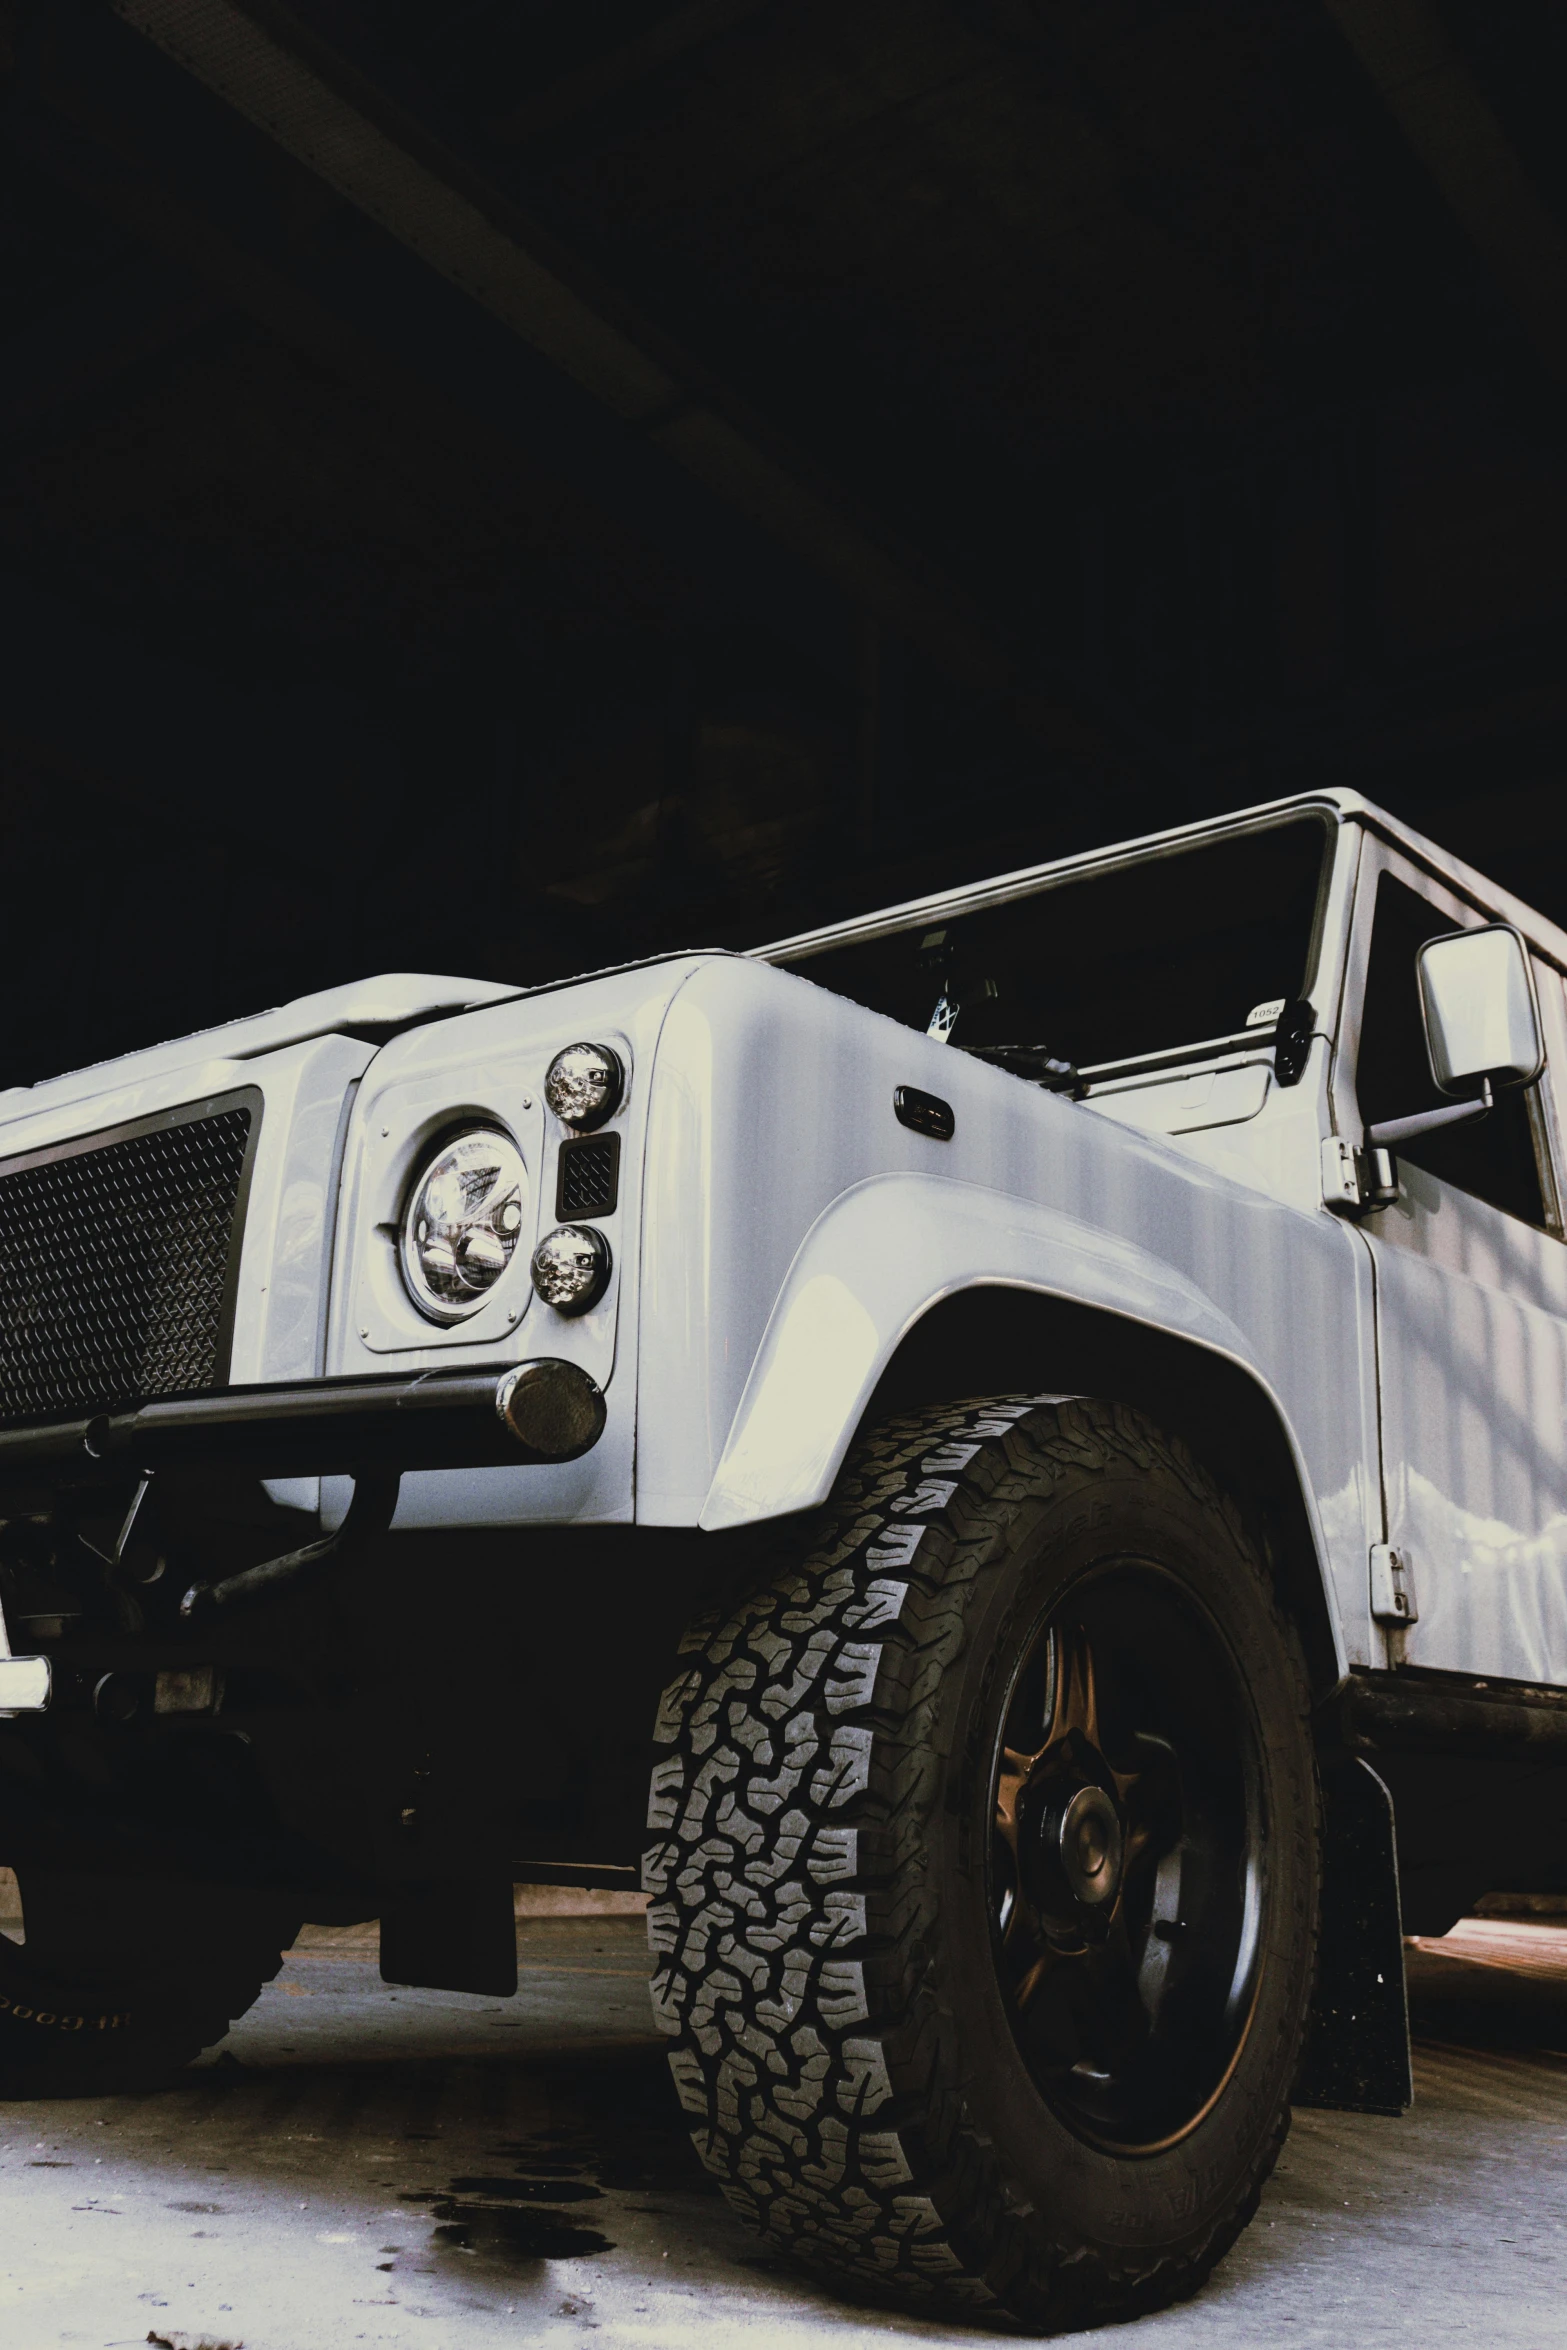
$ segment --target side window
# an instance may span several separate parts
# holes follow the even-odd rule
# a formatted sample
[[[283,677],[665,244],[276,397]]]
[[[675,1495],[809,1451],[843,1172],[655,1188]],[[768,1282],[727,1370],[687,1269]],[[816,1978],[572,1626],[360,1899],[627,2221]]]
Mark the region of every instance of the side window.
[[[1451,919],[1392,875],[1383,872],[1378,883],[1356,1076],[1357,1102],[1366,1125],[1436,1106],[1444,1099],[1432,1080],[1426,1051],[1415,962],[1418,946],[1454,928]],[[1523,1088],[1501,1093],[1491,1114],[1473,1124],[1418,1138],[1400,1149],[1399,1156],[1441,1180],[1531,1224],[1544,1227],[1547,1221],[1529,1107]]]

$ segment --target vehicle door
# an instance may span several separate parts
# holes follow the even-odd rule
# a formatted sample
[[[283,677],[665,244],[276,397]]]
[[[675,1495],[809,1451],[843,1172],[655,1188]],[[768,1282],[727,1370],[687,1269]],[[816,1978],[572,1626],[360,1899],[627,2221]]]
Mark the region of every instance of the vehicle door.
[[[1396,1153],[1397,1201],[1366,1216],[1361,1227],[1373,1255],[1387,1537],[1411,1575],[1417,1620],[1389,1636],[1390,1661],[1515,1680],[1567,1684],[1567,1264],[1557,1179],[1552,1069],[1567,1066],[1561,976],[1534,956],[1548,1061],[1536,1085],[1499,1093],[1488,1117],[1413,1139]],[[1426,939],[1494,919],[1385,844],[1367,838],[1358,882],[1335,1105],[1342,1133],[1440,1104],[1427,1057],[1415,958]]]

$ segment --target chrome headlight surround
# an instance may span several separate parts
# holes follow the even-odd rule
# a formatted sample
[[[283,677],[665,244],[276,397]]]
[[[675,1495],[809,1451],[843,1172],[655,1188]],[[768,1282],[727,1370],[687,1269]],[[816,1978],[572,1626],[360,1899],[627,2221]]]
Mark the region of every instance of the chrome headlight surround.
[[[500,1128],[475,1125],[452,1134],[423,1160],[408,1192],[399,1232],[399,1255],[404,1282],[413,1303],[425,1318],[448,1327],[464,1321],[483,1309],[510,1266],[527,1219],[528,1174],[518,1146]]]

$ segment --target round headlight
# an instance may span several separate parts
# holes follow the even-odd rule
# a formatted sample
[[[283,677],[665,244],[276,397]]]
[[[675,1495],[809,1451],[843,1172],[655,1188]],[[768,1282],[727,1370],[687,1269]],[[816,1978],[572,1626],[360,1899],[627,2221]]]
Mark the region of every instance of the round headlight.
[[[619,1056],[609,1047],[581,1041],[562,1049],[551,1062],[544,1081],[544,1096],[551,1110],[565,1123],[584,1131],[597,1126],[614,1113],[624,1091],[624,1073]]]
[[[612,1259],[608,1243],[597,1229],[583,1225],[566,1225],[551,1232],[537,1245],[531,1262],[534,1287],[545,1302],[566,1316],[588,1311],[603,1294],[609,1279]]]
[[[519,1152],[507,1137],[493,1130],[467,1131],[445,1145],[423,1169],[410,1194],[400,1237],[404,1276],[416,1306],[431,1319],[448,1323],[463,1320],[482,1306],[512,1259],[523,1228],[528,1176]]]

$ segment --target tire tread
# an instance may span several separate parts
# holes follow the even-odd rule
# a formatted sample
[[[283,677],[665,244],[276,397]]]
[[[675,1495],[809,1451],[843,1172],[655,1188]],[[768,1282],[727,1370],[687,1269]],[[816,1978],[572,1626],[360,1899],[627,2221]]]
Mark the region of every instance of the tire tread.
[[[1164,2305],[1195,2290],[1251,2217],[1289,2125],[1283,2102],[1240,2190],[1200,2243],[1154,2257],[1052,2246],[1012,2195],[986,2137],[969,2119],[940,2018],[951,1994],[932,1955],[924,1846],[944,1739],[943,1702],[983,1585],[1002,1568],[1018,1519],[1064,1479],[1118,1462],[1178,1481],[1255,1576],[1307,1707],[1301,1652],[1237,1511],[1185,1449],[1125,1407],[1076,1399],[1013,1396],[928,1408],[877,1428],[853,1452],[799,1562],[691,1627],[660,1709],[643,1883],[648,1894],[654,2008],[697,2150],[733,2207],[769,2240],[858,2298],[1034,2325],[1083,2324]]]

